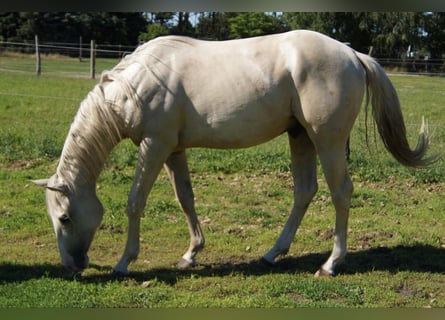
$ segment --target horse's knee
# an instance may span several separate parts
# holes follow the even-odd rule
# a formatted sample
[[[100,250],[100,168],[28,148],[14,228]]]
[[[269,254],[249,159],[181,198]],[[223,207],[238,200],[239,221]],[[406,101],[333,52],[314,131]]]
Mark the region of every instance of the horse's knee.
[[[318,190],[318,185],[315,181],[314,183],[308,185],[304,193],[305,193],[305,195],[309,202],[310,201],[311,201],[313,197],[314,197]]]
[[[126,213],[129,218],[137,218],[141,216],[143,211],[146,204],[146,200],[145,199],[141,199],[141,197],[135,196],[134,196],[130,194],[128,198],[127,207]]]
[[[344,181],[343,185],[342,186],[342,190],[346,195],[350,197],[352,195],[354,187],[353,186],[352,180],[347,176]]]
[[[179,203],[181,207],[182,210],[186,213],[187,213],[191,212],[195,210],[195,205],[193,196],[186,198],[180,198]]]
[[[294,197],[296,201],[296,202],[300,202],[304,207],[308,206],[311,201],[317,192],[318,190],[318,184],[315,182],[307,185],[296,187],[294,193]]]
[[[333,203],[337,206],[340,205],[342,208],[347,209],[349,208],[350,204],[351,197],[353,192],[353,184],[351,180],[352,179],[346,178],[343,183],[338,190],[334,190],[332,193],[332,199]]]
[[[136,219],[141,217],[142,215],[143,210],[142,210],[138,208],[133,205],[129,204],[127,207],[126,213],[128,218],[131,219]]]
[[[194,210],[194,193],[190,182],[188,182],[185,188],[179,188],[175,191],[177,192],[177,197],[182,209],[186,212],[191,211],[189,210]]]

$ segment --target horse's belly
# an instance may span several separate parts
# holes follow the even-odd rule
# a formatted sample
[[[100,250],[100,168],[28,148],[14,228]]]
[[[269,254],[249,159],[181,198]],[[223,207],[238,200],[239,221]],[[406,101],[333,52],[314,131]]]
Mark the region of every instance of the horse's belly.
[[[286,118],[269,118],[269,121],[259,119],[258,121],[253,120],[239,119],[229,119],[226,121],[219,121],[207,122],[203,125],[196,125],[185,130],[180,135],[179,139],[181,147],[200,147],[224,149],[246,148],[266,142],[278,136],[294,125],[295,119]]]

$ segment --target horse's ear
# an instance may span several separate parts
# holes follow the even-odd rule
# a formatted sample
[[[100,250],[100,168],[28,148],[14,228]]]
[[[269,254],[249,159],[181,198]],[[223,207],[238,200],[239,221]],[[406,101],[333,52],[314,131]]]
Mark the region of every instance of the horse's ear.
[[[40,179],[38,180],[31,180],[31,182],[37,185],[48,189],[54,191],[60,192],[66,195],[67,194],[69,193],[69,189],[67,185],[63,184],[51,185],[48,184],[49,180],[50,179]]]
[[[48,184],[49,179],[41,179],[37,180],[29,180],[36,185],[41,187],[45,187],[46,188]]]

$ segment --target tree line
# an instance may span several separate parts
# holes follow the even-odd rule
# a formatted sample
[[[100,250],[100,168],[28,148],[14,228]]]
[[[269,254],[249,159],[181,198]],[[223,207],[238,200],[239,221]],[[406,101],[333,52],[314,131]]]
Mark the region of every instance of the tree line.
[[[377,57],[387,57],[426,56],[437,59],[445,58],[445,12],[290,12],[249,13],[221,12],[152,12],[86,13],[66,12],[60,13],[22,12],[0,13],[0,41],[30,41],[37,33],[42,41],[65,42],[78,42],[80,36],[86,41],[93,39],[102,44],[136,45],[162,35],[182,35],[211,40],[225,40],[272,34],[297,29],[310,29],[324,33],[340,41],[349,43],[356,50],[368,53],[371,47],[373,55]]]

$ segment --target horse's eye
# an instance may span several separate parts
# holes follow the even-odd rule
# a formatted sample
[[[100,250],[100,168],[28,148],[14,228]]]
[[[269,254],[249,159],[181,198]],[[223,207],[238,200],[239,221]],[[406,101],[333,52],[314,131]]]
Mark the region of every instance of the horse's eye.
[[[70,217],[66,214],[63,214],[63,215],[59,217],[59,221],[63,224],[65,224],[70,221]]]

